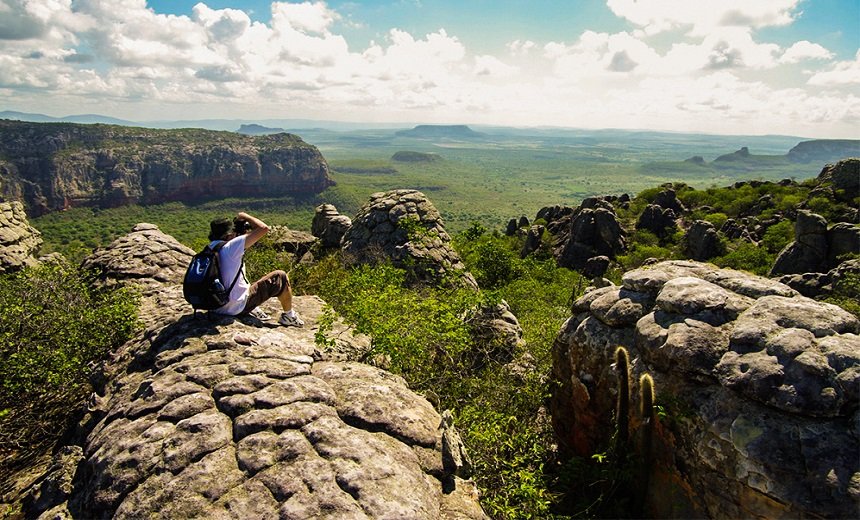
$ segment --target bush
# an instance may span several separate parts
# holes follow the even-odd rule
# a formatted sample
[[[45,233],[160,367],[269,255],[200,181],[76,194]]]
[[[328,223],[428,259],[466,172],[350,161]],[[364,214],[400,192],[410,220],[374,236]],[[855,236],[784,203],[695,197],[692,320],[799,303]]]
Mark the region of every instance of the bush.
[[[0,375],[0,451],[12,454],[9,464],[52,444],[63,432],[72,413],[90,393],[89,377],[109,352],[129,339],[137,326],[137,295],[130,289],[96,290],[90,287],[87,274],[65,263],[53,263],[26,269],[18,273],[0,277]]]
[[[787,245],[794,240],[794,224],[788,220],[784,220],[767,228],[762,238],[761,244],[771,253],[777,254]]]
[[[767,276],[775,260],[774,255],[770,254],[766,249],[747,242],[743,242],[734,246],[734,249],[725,255],[712,260],[713,263],[720,267],[727,267],[739,270],[744,270],[762,276]]]
[[[837,281],[831,294],[823,301],[838,305],[856,316],[860,319],[860,275],[853,273],[847,273]]]

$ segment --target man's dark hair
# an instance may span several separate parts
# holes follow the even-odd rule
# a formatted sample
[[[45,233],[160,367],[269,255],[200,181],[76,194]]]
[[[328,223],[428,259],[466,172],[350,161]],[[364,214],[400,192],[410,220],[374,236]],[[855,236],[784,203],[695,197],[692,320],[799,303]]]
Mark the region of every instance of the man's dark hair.
[[[210,232],[208,237],[210,241],[226,239],[227,234],[232,230],[232,221],[228,218],[218,218],[210,222]]]

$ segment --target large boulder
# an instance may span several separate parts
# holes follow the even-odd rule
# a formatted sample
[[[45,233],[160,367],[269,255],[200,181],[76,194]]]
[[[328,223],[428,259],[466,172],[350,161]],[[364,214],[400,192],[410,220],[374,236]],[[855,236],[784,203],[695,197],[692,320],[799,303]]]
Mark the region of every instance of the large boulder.
[[[123,283],[141,283],[151,289],[144,297],[147,329],[116,352],[104,369],[76,440],[78,448],[57,451],[70,461],[49,471],[33,485],[27,517],[92,518],[190,517],[231,518],[400,518],[440,519],[485,518],[473,483],[462,479],[469,471],[445,461],[464,459],[463,446],[450,441],[458,438],[449,419],[446,423],[427,400],[411,391],[401,377],[353,360],[366,356],[367,349],[318,349],[314,340],[325,303],[313,296],[296,296],[294,305],[307,321],[304,328],[284,328],[247,318],[223,317],[212,319],[193,317],[174,280],[162,280],[149,272],[149,263],[138,258],[139,276],[131,276],[127,265],[105,264],[105,276],[120,275]],[[125,251],[136,241],[152,242],[154,229],[139,229],[116,244]],[[345,329],[327,331],[325,345],[345,341],[370,344]],[[262,306],[272,314],[280,308],[274,298]]]
[[[665,209],[671,209],[677,215],[679,215],[686,211],[686,209],[681,201],[677,197],[676,192],[670,188],[665,188],[656,195],[653,204],[654,204]]]
[[[268,236],[275,248],[300,258],[312,249],[319,241],[315,236],[306,232],[290,229],[285,226],[272,226],[271,230]]]
[[[312,235],[319,238],[324,249],[336,249],[340,247],[341,241],[344,235],[351,225],[351,218],[340,214],[334,205],[330,204],[322,204],[315,209],[315,214],[312,222],[311,229]]]
[[[446,231],[440,214],[424,194],[416,190],[403,189],[373,194],[369,202],[362,207],[344,236],[342,242],[342,249],[347,260],[354,263],[372,263],[388,259],[396,266],[406,269],[414,282],[436,284],[454,282],[477,288],[474,278],[467,272],[458,254],[450,245],[451,239]]]
[[[156,225],[145,223],[136,224],[131,232],[114,240],[109,246],[97,249],[94,253],[85,259],[82,266],[98,273],[98,281],[106,286],[125,285],[133,284],[139,287],[147,294],[160,291],[164,284],[181,284],[188,266],[195,252],[172,237],[163,233]]]
[[[860,196],[860,158],[854,157],[841,160],[834,164],[828,164],[823,168],[818,177],[818,181],[831,183],[833,194],[837,199],[849,202]]]
[[[554,255],[559,266],[575,269],[583,269],[589,258],[597,256],[605,256],[612,258],[624,252],[626,247],[626,236],[610,203],[600,199],[586,199],[581,206],[568,216],[563,218],[561,222],[570,222],[559,230]]]
[[[649,231],[659,237],[664,237],[671,234],[677,229],[675,212],[670,208],[664,208],[658,205],[652,204],[647,206],[639,218],[636,224],[636,229],[643,229]]]
[[[0,202],[0,274],[15,271],[27,266],[31,266],[37,263],[35,255],[42,244],[41,233],[29,224],[23,205],[18,201]]]
[[[826,272],[826,261],[828,256],[827,223],[823,217],[805,210],[799,210],[795,226],[795,241],[787,245],[779,254],[771,270],[771,275],[816,272]]]
[[[704,261],[719,255],[721,252],[721,245],[717,231],[714,225],[709,222],[702,220],[696,220],[688,231],[684,239],[684,248],[686,253],[691,259],[699,261]]]
[[[669,261],[623,274],[623,286],[593,290],[575,302],[571,318],[562,327],[553,347],[553,375],[557,383],[549,403],[561,450],[586,457],[606,449],[613,433],[618,380],[614,352],[619,345],[629,350],[631,382],[648,372],[652,375],[662,413],[653,423],[643,422],[638,414],[624,419],[637,437],[651,424],[654,442],[638,454],[650,460],[644,515],[652,517],[746,518],[809,517],[847,518],[856,516],[860,502],[860,320],[838,307],[806,298],[773,280],[690,261]],[[631,391],[631,410],[640,404],[639,392]]]

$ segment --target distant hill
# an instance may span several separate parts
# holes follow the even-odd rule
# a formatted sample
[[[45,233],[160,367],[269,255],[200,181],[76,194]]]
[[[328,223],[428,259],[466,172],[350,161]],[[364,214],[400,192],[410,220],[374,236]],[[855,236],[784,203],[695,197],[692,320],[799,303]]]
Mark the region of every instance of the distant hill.
[[[812,140],[799,143],[788,152],[787,156],[790,161],[803,163],[816,162],[832,163],[844,158],[853,157],[860,157],[860,140]]]
[[[54,117],[41,114],[35,114],[12,111],[2,111],[0,114],[0,119],[4,119],[31,122],[66,122],[84,124],[110,124],[126,126],[143,126],[138,123],[130,121],[94,114],[86,114],[61,117]]]
[[[411,151],[399,151],[392,155],[392,160],[400,162],[433,162],[441,160],[441,158],[438,154],[432,153],[427,153]]]
[[[438,139],[443,138],[460,140],[482,138],[486,134],[476,132],[466,125],[419,125],[409,130],[402,130],[395,133],[397,137],[426,138]]]
[[[242,124],[237,131],[238,133],[246,135],[267,135],[271,134],[282,133],[286,131],[282,128],[273,128],[264,126],[257,124]]]
[[[749,158],[751,154],[750,153],[748,147],[742,147],[742,148],[732,153],[719,156],[713,162],[739,161],[744,160]]]

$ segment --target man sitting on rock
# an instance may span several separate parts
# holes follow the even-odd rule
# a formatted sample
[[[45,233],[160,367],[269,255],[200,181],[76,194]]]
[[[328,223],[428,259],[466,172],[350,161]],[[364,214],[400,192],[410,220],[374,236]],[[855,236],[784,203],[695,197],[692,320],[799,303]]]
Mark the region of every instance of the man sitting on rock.
[[[277,297],[284,309],[277,323],[286,326],[303,326],[304,322],[292,308],[292,290],[287,274],[281,270],[273,271],[251,285],[247,280],[243,260],[244,252],[267,234],[270,228],[262,221],[244,212],[239,212],[233,222],[228,218],[222,218],[211,221],[209,238],[213,247],[220,241],[226,241],[219,253],[220,266],[222,279],[228,281],[237,280],[230,293],[230,301],[214,311],[221,314],[232,315],[249,314],[264,321],[269,320],[269,316],[257,307],[269,298]],[[236,278],[241,269],[241,275]]]

